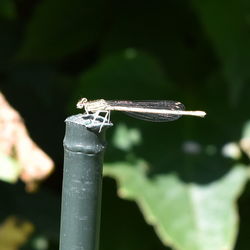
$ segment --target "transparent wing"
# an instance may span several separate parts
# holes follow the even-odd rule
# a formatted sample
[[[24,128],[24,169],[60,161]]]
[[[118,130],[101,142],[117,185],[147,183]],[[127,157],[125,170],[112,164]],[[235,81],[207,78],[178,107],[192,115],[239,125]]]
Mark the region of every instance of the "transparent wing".
[[[114,106],[131,107],[153,109],[160,110],[158,109],[169,110],[179,110],[184,111],[185,107],[182,103],[174,101],[164,100],[150,101],[152,100],[147,100],[143,101],[107,101],[107,102],[110,106]],[[135,112],[131,112],[127,111],[123,113],[125,113],[130,116],[139,119],[154,122],[166,122],[175,120],[180,118],[181,116],[182,115],[164,114],[151,113]]]

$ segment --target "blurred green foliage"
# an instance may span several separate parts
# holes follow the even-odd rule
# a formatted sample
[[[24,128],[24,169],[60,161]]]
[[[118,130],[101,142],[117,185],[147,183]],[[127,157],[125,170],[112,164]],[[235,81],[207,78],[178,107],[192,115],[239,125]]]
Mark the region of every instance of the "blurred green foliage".
[[[0,179],[7,182],[14,183],[18,180],[21,169],[21,167],[16,160],[0,152]]]
[[[150,123],[136,120],[119,113],[113,113],[111,118],[114,125],[107,133],[108,148],[106,152],[104,174],[112,178],[104,178],[101,235],[100,249],[137,249],[165,249],[190,250],[249,249],[249,188],[246,184],[249,173],[249,152],[241,148],[240,139],[248,137],[247,133],[249,116],[250,70],[250,1],[212,1],[159,0],[152,2],[131,1],[121,2],[117,1],[47,0],[3,0],[0,4],[0,70],[1,90],[10,102],[22,115],[32,137],[56,162],[56,171],[43,185],[38,193],[30,195],[24,192],[22,184],[11,185],[1,182],[1,220],[12,214],[27,218],[36,227],[36,232],[23,249],[58,249],[60,206],[60,196],[63,161],[62,141],[64,134],[64,118],[76,113],[75,104],[80,97],[112,99],[171,99],[183,102],[188,110],[204,110],[209,115],[204,119],[185,117],[171,123]],[[236,159],[232,156],[223,154],[223,146],[234,141],[242,152],[242,157]],[[135,202],[119,199],[115,193],[116,185],[112,179],[117,180],[118,196]]]

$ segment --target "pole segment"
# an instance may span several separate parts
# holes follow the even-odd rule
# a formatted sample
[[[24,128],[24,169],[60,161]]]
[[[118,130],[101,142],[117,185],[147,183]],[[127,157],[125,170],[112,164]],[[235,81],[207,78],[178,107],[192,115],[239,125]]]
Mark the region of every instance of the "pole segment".
[[[64,141],[64,167],[63,176],[62,199],[61,217],[60,240],[60,250],[97,250],[99,246],[99,236],[100,224],[101,202],[103,154],[106,145],[105,138],[105,129],[113,125],[107,121],[104,125],[99,119],[95,120],[95,126],[88,128],[89,123],[94,119],[92,115],[85,116],[81,114],[66,118],[66,131]],[[100,126],[103,127],[99,134]]]

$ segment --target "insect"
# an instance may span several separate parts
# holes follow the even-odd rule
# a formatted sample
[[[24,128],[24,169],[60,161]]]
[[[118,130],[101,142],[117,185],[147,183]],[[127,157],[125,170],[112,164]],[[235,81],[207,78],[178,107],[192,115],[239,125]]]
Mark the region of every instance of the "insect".
[[[110,122],[110,111],[122,111],[131,116],[138,119],[155,122],[166,122],[175,120],[179,118],[183,115],[187,115],[194,116],[203,117],[207,114],[203,111],[185,111],[185,107],[182,103],[174,101],[164,100],[149,100],[139,101],[117,100],[107,100],[101,99],[89,101],[88,102],[87,98],[83,98],[78,101],[76,107],[79,109],[85,109],[86,114],[93,114],[94,116],[93,122],[102,112],[104,115],[104,121]]]

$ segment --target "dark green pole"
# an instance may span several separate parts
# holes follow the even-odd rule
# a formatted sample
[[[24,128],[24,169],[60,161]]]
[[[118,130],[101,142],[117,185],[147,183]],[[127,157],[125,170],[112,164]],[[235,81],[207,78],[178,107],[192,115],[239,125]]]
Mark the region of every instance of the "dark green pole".
[[[97,250],[99,243],[99,232],[100,224],[101,202],[103,153],[105,148],[105,129],[113,124],[107,123],[103,124],[100,120],[95,120],[95,126],[87,127],[93,123],[93,115],[88,116],[80,114],[66,118],[66,131],[64,141],[64,170],[63,177],[62,200],[61,217],[60,240],[60,250]],[[100,126],[104,126],[99,134]]]

